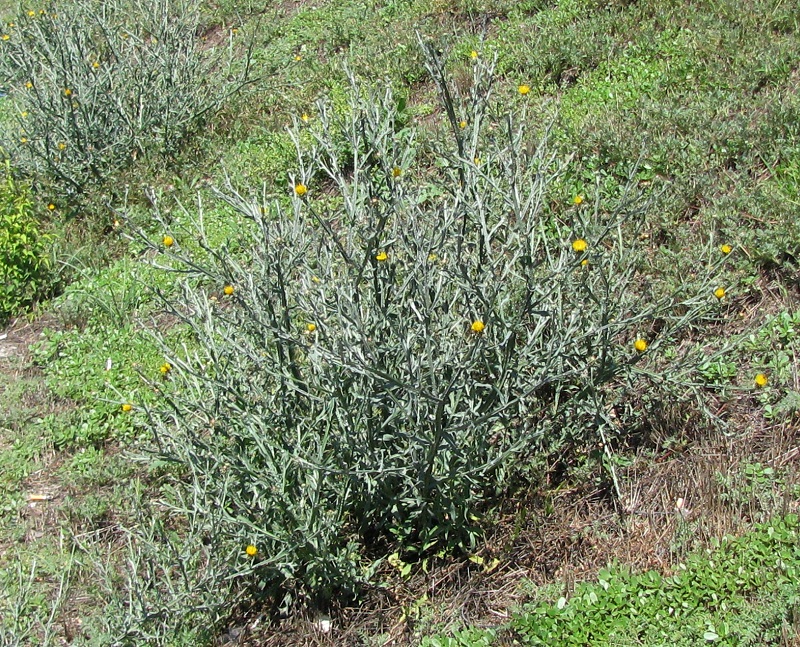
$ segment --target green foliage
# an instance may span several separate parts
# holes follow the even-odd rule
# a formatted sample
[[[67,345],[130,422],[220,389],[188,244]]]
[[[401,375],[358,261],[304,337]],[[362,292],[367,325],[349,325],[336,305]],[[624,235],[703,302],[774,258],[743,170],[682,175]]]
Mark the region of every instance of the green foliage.
[[[49,267],[46,253],[47,237],[42,234],[40,225],[33,211],[29,195],[25,188],[16,183],[12,177],[9,164],[5,163],[5,177],[0,184],[0,324],[42,294],[48,283]]]
[[[673,644],[686,646],[707,643],[722,645],[769,644],[780,637],[785,622],[790,620],[800,601],[796,584],[800,569],[800,547],[797,516],[789,515],[784,519],[761,525],[740,538],[726,538],[705,554],[694,554],[672,574],[664,576],[652,571],[636,575],[614,567],[600,572],[597,583],[581,583],[569,598],[562,597],[555,603],[542,603],[521,613],[510,623],[524,644],[554,646],[598,644],[639,645]]]
[[[44,330],[42,339],[32,347],[33,359],[43,370],[52,396],[66,404],[58,412],[43,416],[39,423],[46,438],[58,448],[98,446],[108,440],[129,441],[135,436],[131,416],[120,410],[123,403],[138,405],[154,398],[156,389],[169,388],[169,376],[160,370],[166,361],[161,347],[139,322],[154,314],[154,295],[159,291],[169,294],[172,289],[172,276],[148,265],[122,258],[102,272],[84,271],[82,277],[69,285],[52,305],[61,322],[60,330]],[[164,335],[175,341],[182,338],[181,329],[169,326]],[[147,388],[143,378],[155,387]]]
[[[451,636],[439,635],[426,637],[421,640],[420,647],[489,647],[494,644],[494,640],[496,636],[496,630],[485,630],[472,628],[468,628],[454,632]]]
[[[641,265],[634,224],[643,200],[631,190],[616,200],[569,208],[563,220],[550,211],[549,183],[562,171],[551,155],[525,133],[526,116],[503,115],[489,99],[493,78],[490,64],[476,63],[471,93],[455,95],[432,52],[430,68],[438,82],[452,130],[448,139],[421,143],[390,92],[365,90],[354,81],[347,111],[318,105],[319,128],[299,123],[292,132],[299,154],[291,179],[292,205],[243,197],[229,186],[219,197],[248,221],[235,243],[247,235],[249,250],[244,258],[208,241],[202,210],[189,240],[200,240],[201,256],[175,237],[167,247],[143,233],[140,240],[164,263],[193,277],[165,306],[190,328],[197,350],[168,350],[176,391],[147,412],[160,456],[175,468],[170,504],[191,525],[212,515],[218,520],[202,532],[232,561],[208,567],[228,569],[241,587],[274,595],[284,604],[354,591],[370,579],[382,545],[393,544],[406,556],[469,547],[480,537],[479,518],[532,454],[620,437],[620,429],[606,416],[610,408],[632,394],[653,390],[653,374],[666,386],[680,362],[657,367],[658,349],[714,307],[708,281],[723,260],[717,251],[704,267],[699,294],[686,284],[663,297],[636,272]],[[427,176],[417,160],[422,153],[435,171]],[[648,339],[648,351],[633,349],[638,338]],[[243,553],[247,544],[259,549],[252,560]],[[470,127],[461,129],[455,115],[465,116]]]
[[[47,9],[22,11],[1,43],[0,76],[9,86],[15,117],[4,133],[4,145],[22,171],[53,181],[58,189],[72,195],[82,193],[88,184],[102,181],[143,154],[174,155],[226,98],[241,87],[248,66],[237,78],[228,57],[229,48],[202,48],[196,37],[200,27],[197,3],[192,0],[117,0],[108,3],[95,0],[72,0],[49,5]]]

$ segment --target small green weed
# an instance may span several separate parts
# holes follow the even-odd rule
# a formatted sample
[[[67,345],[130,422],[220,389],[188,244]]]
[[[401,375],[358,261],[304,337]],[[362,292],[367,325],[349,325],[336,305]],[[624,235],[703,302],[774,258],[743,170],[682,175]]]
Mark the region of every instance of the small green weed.
[[[4,176],[0,181],[0,326],[13,315],[42,295],[48,286],[49,268],[47,253],[47,238],[35,214],[27,189],[12,178],[10,164],[6,162],[3,170]]]

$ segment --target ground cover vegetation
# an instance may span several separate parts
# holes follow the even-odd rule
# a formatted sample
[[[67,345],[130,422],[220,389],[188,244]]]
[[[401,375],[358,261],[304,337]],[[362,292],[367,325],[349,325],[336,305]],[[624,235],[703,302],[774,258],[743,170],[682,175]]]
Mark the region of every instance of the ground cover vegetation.
[[[0,123],[8,167],[1,197],[0,316],[13,318],[35,303],[34,315],[17,318],[2,340],[0,396],[0,644],[426,644],[795,644],[797,607],[798,313],[798,10],[790,3],[435,2],[197,3],[168,0],[104,3],[72,0],[43,7],[4,8]]]

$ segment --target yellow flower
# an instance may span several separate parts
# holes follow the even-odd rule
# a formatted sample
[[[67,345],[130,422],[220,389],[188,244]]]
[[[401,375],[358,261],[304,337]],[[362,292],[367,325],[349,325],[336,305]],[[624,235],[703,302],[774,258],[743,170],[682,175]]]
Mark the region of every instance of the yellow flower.
[[[643,339],[639,338],[634,343],[634,347],[639,353],[645,352],[648,346],[647,342]]]
[[[257,554],[258,550],[257,547],[251,544],[246,547],[245,551],[248,556],[253,557]]]
[[[585,267],[589,265],[589,261],[588,259],[584,259],[581,261],[581,265]]]
[[[95,69],[99,68],[100,66],[100,65],[99,61],[95,61],[92,63],[92,67]]]
[[[35,15],[35,11],[31,10],[30,9],[27,13],[28,16],[30,17],[34,17]]]
[[[130,412],[132,409],[133,408],[131,404],[128,403],[124,403],[121,407],[122,411],[125,412]]]
[[[523,84],[518,87],[518,92],[523,96],[529,93],[531,88],[527,85]]]
[[[47,207],[48,209],[48,210],[52,211],[56,209],[56,205],[53,203],[49,203]]]
[[[2,36],[2,40],[6,41],[10,39],[10,36],[7,34],[3,34]]]
[[[58,145],[59,150],[65,150],[67,146],[66,143],[62,142],[59,142]]]
[[[434,253],[430,253],[428,257],[428,261],[431,262],[435,262],[438,258],[438,256]]]
[[[388,255],[385,251],[381,251],[375,256],[376,260],[380,262],[384,262],[388,259]]]
[[[295,61],[300,61],[302,60],[302,56],[298,54],[294,58]]]
[[[755,376],[754,381],[757,387],[763,387],[767,385],[768,379],[766,375],[762,373],[760,373]]]
[[[307,332],[312,333],[316,331],[317,327],[314,323],[308,323],[306,327],[307,331]]]
[[[587,243],[584,239],[580,238],[573,241],[572,246],[573,250],[579,253],[584,252],[587,248]]]
[[[472,50],[470,53],[470,58],[474,60],[478,58],[479,56],[478,52],[476,50]]]
[[[475,165],[479,165],[483,162],[482,161],[480,157],[475,157],[474,160],[473,159]]]
[[[308,190],[306,186],[304,184],[300,183],[296,185],[294,189],[295,193],[298,197],[302,197],[306,194]]]
[[[22,144],[26,144],[28,141],[29,140],[25,137],[22,137],[20,140],[20,141]]]
[[[732,252],[732,248],[729,244],[724,244],[720,246],[720,250],[724,255],[728,255]]]
[[[174,245],[174,238],[168,235],[165,235],[162,241],[164,246],[168,248]]]
[[[467,121],[465,120],[461,120],[458,125],[459,125],[459,128],[464,129],[467,127]]]
[[[301,116],[301,120],[304,122],[308,122],[310,119],[310,117],[307,113],[303,113]]]
[[[11,28],[15,27],[15,23],[13,22],[9,22],[8,25],[9,28]]]
[[[32,89],[33,85],[32,82],[28,81],[27,83],[26,81],[25,87],[28,89]]]
[[[234,293],[235,289],[232,285],[225,285],[223,289],[224,294],[228,296],[230,296]]]
[[[714,291],[714,295],[716,298],[721,300],[725,295],[726,293],[724,288],[720,287],[719,287]]]
[[[478,334],[483,332],[485,328],[485,324],[480,320],[476,320],[472,322],[471,326],[471,330],[476,333]]]
[[[165,363],[161,365],[160,369],[159,369],[162,375],[167,375],[172,369],[172,367],[170,363],[166,362]]]
[[[72,90],[68,88],[65,88],[63,92],[64,92],[64,96],[66,96],[68,97],[72,95]]]
[[[402,169],[398,167],[394,167],[392,171],[392,175],[395,179],[396,178],[400,177],[402,174]]]
[[[27,118],[28,114],[28,112],[27,111],[24,111],[20,113],[22,118]]]
[[[573,201],[574,205],[578,206],[582,204],[584,200],[583,196],[578,194],[574,196]]]

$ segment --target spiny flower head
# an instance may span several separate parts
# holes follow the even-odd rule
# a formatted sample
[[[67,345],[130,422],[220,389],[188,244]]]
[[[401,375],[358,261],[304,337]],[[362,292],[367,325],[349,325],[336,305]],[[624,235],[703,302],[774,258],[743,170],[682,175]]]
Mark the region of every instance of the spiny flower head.
[[[245,549],[246,554],[250,557],[254,557],[258,552],[257,546],[250,544]]]
[[[585,251],[588,247],[587,243],[585,239],[579,238],[572,242],[572,247],[574,251],[580,253]]]
[[[647,350],[648,345],[645,339],[639,338],[634,342],[634,346],[635,350],[641,353]]]
[[[226,296],[230,296],[235,292],[235,288],[231,285],[229,284],[224,286],[223,291]]]
[[[300,183],[296,185],[294,189],[295,193],[298,197],[302,197],[306,195],[308,190],[306,186],[304,184]]]
[[[471,329],[474,333],[479,334],[483,332],[485,328],[485,324],[480,320],[474,320],[471,325]]]
[[[719,249],[725,255],[729,255],[732,251],[732,247],[728,244],[722,244]]]
[[[523,84],[518,87],[518,90],[519,94],[524,95],[522,96],[526,95],[530,92],[530,88],[527,84]]]

